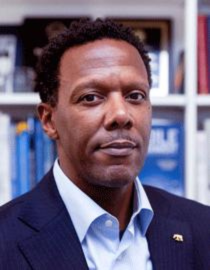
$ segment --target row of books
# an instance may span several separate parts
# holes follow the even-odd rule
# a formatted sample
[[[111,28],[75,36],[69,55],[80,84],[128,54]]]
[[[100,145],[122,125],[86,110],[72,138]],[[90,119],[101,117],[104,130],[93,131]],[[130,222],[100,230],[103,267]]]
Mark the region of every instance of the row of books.
[[[56,157],[55,144],[44,133],[40,123],[36,118],[30,117],[25,121],[14,123],[7,114],[0,114],[0,147],[1,151],[0,160],[0,205],[9,200],[22,194],[33,188],[42,177],[51,167]],[[144,167],[139,176],[142,183],[159,187],[179,195],[184,195],[184,135],[183,124],[160,119],[153,122],[148,154]]]
[[[48,138],[43,131],[40,123],[35,117],[28,117],[25,121],[13,122],[9,115],[0,113],[0,148],[1,152],[0,157],[0,205],[11,199],[23,194],[33,188],[42,177],[51,167],[56,156],[55,143]]]
[[[38,60],[44,48],[53,35],[54,36],[63,30],[75,19],[81,19],[79,18],[54,18],[29,18],[31,17],[25,19],[21,25],[11,27],[10,25],[0,26],[0,92],[30,92],[34,91],[34,81],[36,76],[35,69]],[[146,19],[116,18],[111,19],[129,26],[133,27],[135,33],[144,43],[151,59],[151,64],[152,86],[150,91],[152,96],[167,96],[171,90],[170,80],[171,74],[171,59],[169,59],[171,54],[171,26],[172,22],[170,20],[161,18],[157,19],[151,18]],[[32,28],[34,36],[33,40],[29,39]]]
[[[198,48],[198,93],[201,94],[210,94],[210,16],[204,15],[199,15],[198,18],[198,36],[197,34],[198,40],[197,39]]]

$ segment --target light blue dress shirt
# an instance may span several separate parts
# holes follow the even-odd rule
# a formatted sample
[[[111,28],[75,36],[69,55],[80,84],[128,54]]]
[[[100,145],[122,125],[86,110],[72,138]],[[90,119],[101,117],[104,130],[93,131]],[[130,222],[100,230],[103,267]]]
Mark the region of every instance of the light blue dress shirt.
[[[103,209],[95,202],[83,192],[64,174],[56,160],[53,168],[53,172],[58,190],[71,218],[81,244],[88,266],[90,270],[152,270],[152,264],[150,259],[150,255],[147,242],[145,235],[153,216],[153,211],[145,192],[139,180],[137,178],[135,182],[134,203],[134,212],[121,240],[119,236],[119,223],[117,219]]]

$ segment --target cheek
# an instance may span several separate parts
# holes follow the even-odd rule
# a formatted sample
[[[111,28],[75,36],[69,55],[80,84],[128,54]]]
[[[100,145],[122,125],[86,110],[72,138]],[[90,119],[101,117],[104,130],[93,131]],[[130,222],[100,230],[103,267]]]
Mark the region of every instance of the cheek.
[[[151,127],[151,110],[145,111],[145,109],[139,117],[138,122],[138,128],[141,139],[142,137],[142,142],[146,152],[147,150],[147,149],[150,137]]]
[[[77,110],[73,110],[70,112],[63,113],[65,112],[63,112],[59,115],[57,123],[58,123],[58,130],[60,137],[61,140],[66,144],[72,145],[73,149],[77,145],[81,146],[80,149],[85,147],[92,136],[97,132],[98,128],[98,124],[99,120],[96,114],[92,114],[88,112],[80,112]]]
[[[143,107],[137,112],[135,112],[135,118],[138,124],[140,130],[146,132],[144,133],[149,133],[150,131],[151,126],[152,116],[151,106],[145,106],[147,107]]]

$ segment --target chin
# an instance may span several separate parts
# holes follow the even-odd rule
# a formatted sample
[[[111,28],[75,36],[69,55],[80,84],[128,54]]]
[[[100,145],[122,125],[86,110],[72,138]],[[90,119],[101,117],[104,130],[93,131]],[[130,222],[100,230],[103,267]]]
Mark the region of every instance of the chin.
[[[124,187],[134,182],[134,181],[138,174],[138,170],[125,168],[119,168],[119,166],[116,167],[118,168],[112,168],[114,167],[104,170],[99,170],[93,174],[86,180],[91,184],[103,187],[117,188]]]

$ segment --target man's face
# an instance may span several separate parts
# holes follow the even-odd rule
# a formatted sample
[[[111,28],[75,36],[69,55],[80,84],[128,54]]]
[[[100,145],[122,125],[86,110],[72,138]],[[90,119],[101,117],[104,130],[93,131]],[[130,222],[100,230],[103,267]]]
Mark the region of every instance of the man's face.
[[[79,187],[83,190],[88,186],[121,187],[131,184],[137,175],[143,164],[147,150],[150,131],[151,119],[151,106],[149,96],[149,86],[147,74],[145,66],[137,50],[131,45],[126,42],[109,39],[103,39],[69,49],[64,54],[61,60],[59,77],[60,85],[58,92],[58,102],[52,114],[52,121],[57,134],[57,141],[60,166],[68,177]]]

